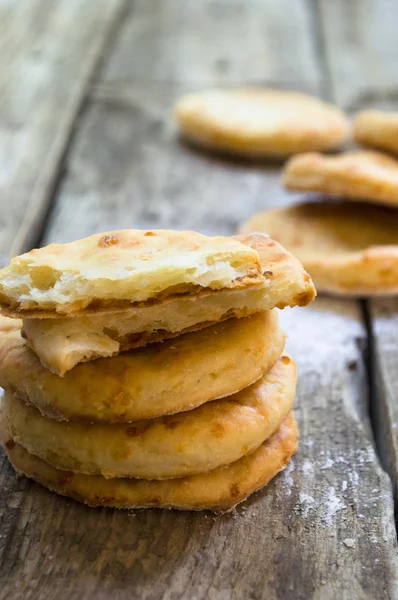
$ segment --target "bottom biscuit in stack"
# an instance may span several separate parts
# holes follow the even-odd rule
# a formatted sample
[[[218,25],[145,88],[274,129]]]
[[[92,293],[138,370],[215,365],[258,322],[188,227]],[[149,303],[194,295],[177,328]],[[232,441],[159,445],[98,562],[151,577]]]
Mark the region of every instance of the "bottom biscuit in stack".
[[[2,440],[10,461],[17,472],[33,479],[53,491],[92,506],[103,506],[121,508],[163,507],[190,510],[211,510],[215,512],[230,510],[243,501],[252,493],[263,487],[279,472],[283,470],[296,450],[298,435],[296,422],[291,410],[274,434],[256,450],[228,466],[220,468],[208,473],[164,481],[128,479],[106,479],[101,476],[91,476],[59,470],[25,450],[22,446],[14,442],[8,428],[6,421],[2,418],[0,424]]]
[[[296,367],[290,357],[283,355],[277,358],[283,346],[283,338],[276,320],[260,314],[228,325],[222,324],[187,336],[193,365],[185,374],[186,398],[178,404],[168,403],[183,412],[166,415],[161,401],[152,419],[125,420],[119,410],[120,399],[115,401],[116,413],[112,413],[112,398],[106,399],[106,418],[100,409],[98,420],[74,413],[72,420],[56,421],[50,403],[65,408],[65,398],[59,403],[59,394],[49,394],[48,381],[55,377],[60,392],[62,388],[76,392],[73,383],[80,378],[81,392],[90,385],[90,377],[85,379],[84,372],[93,376],[92,368],[98,364],[97,380],[101,383],[101,368],[116,381],[126,378],[126,363],[120,373],[120,357],[102,359],[91,365],[79,365],[63,380],[47,372],[21,339],[15,340],[15,332],[5,330],[0,356],[0,376],[2,385],[6,388],[2,411],[2,436],[6,450],[16,470],[42,483],[51,489],[93,505],[128,507],[160,506],[193,509],[228,510],[264,485],[286,465],[296,446],[297,431],[292,411],[296,382]],[[240,344],[237,353],[243,352],[248,339],[247,326],[252,331],[255,324],[258,338],[257,352],[252,355],[253,370],[246,374],[246,387],[241,389],[244,378],[236,357],[234,367],[238,389],[231,387],[231,357],[222,343],[223,339],[231,339],[231,327],[235,330],[233,339]],[[221,381],[214,397],[214,389],[192,405],[189,398],[189,385],[195,390],[195,339],[199,340],[196,357],[203,356],[203,338],[207,335],[210,354],[202,364],[203,376],[206,370]],[[130,358],[127,381],[132,381],[138,355],[142,358],[144,366],[147,349],[128,352],[123,360]],[[162,356],[171,358],[179,342],[184,346],[184,335],[178,340],[162,344]],[[265,330],[273,331],[273,353],[261,346]],[[162,379],[154,371],[146,387],[156,389]],[[134,409],[134,394],[124,399],[129,415]],[[181,357],[170,370],[170,375],[182,365]],[[29,381],[29,386],[19,385],[15,375],[18,370],[20,382]],[[27,370],[35,364],[34,377]],[[250,348],[257,337],[250,335]]]

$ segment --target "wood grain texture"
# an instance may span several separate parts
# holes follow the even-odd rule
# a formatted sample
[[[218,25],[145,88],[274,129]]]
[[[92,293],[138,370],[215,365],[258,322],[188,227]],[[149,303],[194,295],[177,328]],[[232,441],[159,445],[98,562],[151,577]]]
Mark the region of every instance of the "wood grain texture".
[[[220,516],[156,510],[127,512],[88,508],[59,497],[25,480],[17,482],[3,459],[0,473],[0,564],[0,598],[118,599],[258,599],[277,600],[397,598],[397,557],[391,484],[376,458],[367,411],[368,393],[364,354],[366,334],[358,304],[351,302],[317,300],[312,307],[282,312],[282,322],[289,333],[288,349],[299,363],[300,376],[296,409],[301,435],[300,449],[289,469],[235,512]],[[279,167],[227,160],[193,151],[177,141],[169,110],[178,95],[194,87],[255,81],[290,86],[293,80],[302,88],[318,93],[325,88],[325,71],[309,3],[224,1],[189,3],[152,1],[134,3],[92,92],[65,164],[65,174],[43,241],[66,241],[100,230],[122,227],[187,227],[210,233],[230,233],[253,211],[294,201],[298,197],[281,190]],[[241,38],[249,48],[246,54]]]
[[[125,19],[116,44],[105,65],[101,80],[109,84],[176,83],[191,87],[218,85],[239,85],[243,83],[262,84],[266,81],[269,86],[274,83],[287,87],[306,87],[313,91],[317,86],[319,74],[317,57],[313,50],[312,17],[307,3],[301,0],[291,3],[269,0],[231,0],[227,2],[223,0],[136,0],[131,6],[130,17]]]
[[[370,303],[370,312],[371,322],[373,374],[374,384],[373,395],[374,399],[373,406],[373,416],[376,426],[378,447],[384,466],[390,474],[394,485],[395,498],[398,497],[398,369],[398,303],[396,299],[378,299]]]
[[[321,45],[328,67],[331,83],[331,90],[334,100],[349,112],[372,106],[375,101],[387,103],[392,100],[398,102],[398,71],[396,67],[398,51],[396,40],[396,24],[398,20],[398,4],[392,0],[367,0],[360,2],[348,2],[344,0],[319,0],[313,4],[318,6],[318,22]]]
[[[59,175],[61,162],[68,143],[73,125],[86,92],[91,76],[106,43],[113,23],[117,20],[122,6],[121,0],[101,0],[96,2],[73,0],[32,0],[0,3],[0,52],[1,58],[0,81],[0,191],[3,210],[0,217],[0,254],[4,263],[9,253],[18,253],[37,241],[38,232],[50,201],[54,186]]]
[[[94,88],[92,103],[87,111],[66,167],[70,176],[66,178],[59,199],[55,204],[44,239],[45,244],[50,240],[67,241],[97,230],[100,226],[110,230],[122,223],[142,226],[185,227],[188,218],[192,227],[208,233],[233,231],[239,221],[268,202],[278,206],[284,197],[279,184],[280,170],[275,164],[272,176],[267,178],[263,167],[222,160],[184,149],[177,141],[171,113],[174,102],[181,94],[201,86],[262,82],[300,88],[319,95],[323,76],[319,69],[311,32],[312,21],[306,2],[296,2],[293,8],[286,2],[207,1],[182,3],[177,0],[135,2]],[[249,47],[244,53],[238,40],[244,31]],[[295,20],[285,19],[287,10],[291,10]],[[230,66],[220,72],[219,64]],[[295,56],[295,64],[291,64],[291,51]]]
[[[276,165],[265,170],[264,166],[230,161],[198,152],[185,146],[178,140],[171,114],[172,106],[181,89],[167,84],[151,84],[145,87],[120,91],[115,100],[116,89],[110,94],[104,89],[96,92],[94,101],[82,123],[67,165],[68,174],[63,183],[60,195],[53,209],[43,242],[59,241],[64,242],[96,232],[120,227],[177,228],[192,228],[209,234],[234,232],[240,221],[265,205],[277,206],[287,198],[280,186],[280,167]]]
[[[398,3],[383,0],[379,2],[361,3],[348,3],[341,1],[331,3],[321,2],[320,18],[323,25],[325,36],[325,49],[329,64],[335,98],[353,111],[363,108],[374,108],[398,111],[398,73],[396,67],[398,60],[398,49],[394,27],[398,17]],[[398,302],[394,299],[376,299],[368,302],[369,326],[372,348],[372,373],[373,385],[371,397],[371,410],[378,447],[384,465],[393,479],[396,499],[398,496],[398,375],[397,365],[398,347]],[[342,59],[343,53],[346,59]]]

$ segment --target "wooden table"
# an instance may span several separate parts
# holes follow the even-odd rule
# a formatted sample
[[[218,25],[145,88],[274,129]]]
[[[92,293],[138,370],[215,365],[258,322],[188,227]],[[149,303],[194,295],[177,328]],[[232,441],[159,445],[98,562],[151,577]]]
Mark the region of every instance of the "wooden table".
[[[64,242],[96,232],[121,227],[193,228],[207,233],[231,234],[239,223],[255,211],[296,201],[300,196],[283,192],[278,166],[252,165],[218,159],[185,148],[177,139],[171,113],[172,104],[182,92],[203,87],[249,84],[299,89],[334,101],[351,113],[370,106],[398,107],[398,5],[391,0],[135,0],[3,0],[0,4],[0,253],[3,264],[9,256],[55,240]],[[282,321],[289,333],[289,349],[299,363],[300,377],[296,410],[301,432],[301,446],[291,466],[263,492],[257,494],[233,513],[220,516],[157,510],[127,512],[88,508],[51,493],[25,479],[17,480],[2,453],[0,460],[0,599],[115,600],[130,598],[178,600],[281,599],[398,599],[394,498],[398,485],[398,301],[346,301],[319,298],[310,308],[284,311]]]

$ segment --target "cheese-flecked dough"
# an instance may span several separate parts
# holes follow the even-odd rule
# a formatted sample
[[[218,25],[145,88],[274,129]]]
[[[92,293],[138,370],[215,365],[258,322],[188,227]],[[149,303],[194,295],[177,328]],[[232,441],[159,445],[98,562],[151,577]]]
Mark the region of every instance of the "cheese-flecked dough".
[[[387,112],[376,110],[370,110],[368,111],[362,111],[358,113],[354,121],[354,137],[358,144],[387,151],[398,155],[398,112]]]
[[[258,255],[255,250],[231,237],[210,237],[191,231],[154,230],[148,231],[130,229],[97,234],[67,244],[51,244],[14,258],[9,265],[0,271],[0,304],[4,310],[22,313],[26,311],[53,312],[57,314],[73,314],[88,307],[109,308],[125,307],[135,303],[151,302],[184,294],[195,295],[204,290],[243,289],[264,282]]]
[[[257,448],[275,432],[292,407],[296,384],[296,365],[288,356],[282,356],[271,370],[251,386],[225,399],[207,403],[193,410],[175,415],[127,424],[97,424],[74,422],[60,422],[44,416],[36,409],[6,391],[3,401],[5,412],[14,439],[29,451],[58,468],[86,474],[101,475],[107,478],[118,477],[129,477],[149,479],[159,479],[188,476],[209,471],[231,463]]]
[[[283,351],[285,335],[279,327],[277,311],[265,311],[243,319],[232,319],[161,344],[152,345],[122,354],[109,359],[101,359],[78,365],[62,379],[42,366],[37,356],[26,344],[20,334],[21,321],[0,316],[0,385],[16,392],[19,396],[37,407],[43,414],[56,419],[85,419],[98,422],[125,422],[151,418],[188,410],[212,400],[233,394],[253,383],[273,366]]]
[[[360,296],[394,295],[398,294],[398,211],[387,207],[353,203],[316,202],[303,204],[282,209],[261,212],[254,215],[241,228],[246,232],[251,230],[268,232],[277,239],[299,258],[312,277],[318,291],[341,295]]]
[[[350,130],[348,120],[341,110],[316,98],[297,92],[255,88],[229,90],[215,89],[191,93],[181,98],[176,105],[175,112],[176,118],[181,131],[186,138],[203,147],[250,157],[285,157],[295,153],[313,150],[327,150],[339,147],[348,137]]]
[[[191,510],[201,510],[208,509],[217,512],[229,510],[244,500],[252,493],[266,485],[279,471],[283,470],[296,450],[298,437],[297,424],[291,411],[275,433],[254,452],[229,465],[204,474],[177,479],[170,479],[163,481],[128,479],[106,479],[100,476],[85,475],[58,470],[46,462],[28,452],[19,444],[15,443],[4,419],[0,419],[0,431],[3,443],[10,461],[17,473],[25,475],[53,491],[92,506],[104,506],[122,508],[134,508],[157,507]]]
[[[43,365],[61,377],[76,364],[103,356],[113,356],[124,350],[145,345],[151,342],[172,338],[188,331],[193,331],[229,318],[247,316],[261,310],[308,304],[314,298],[315,290],[311,280],[298,260],[272,239],[259,233],[237,237],[244,244],[254,249],[258,254],[265,281],[262,285],[251,287],[245,290],[226,290],[204,294],[196,298],[191,296],[171,299],[149,306],[127,309],[123,311],[93,314],[80,317],[50,319],[23,319],[23,330],[29,344],[39,357]]]
[[[333,156],[327,156],[316,153],[307,153],[293,158],[287,163],[284,174],[284,183],[287,189],[317,192],[342,196],[346,200],[357,200],[394,206],[398,206],[398,161],[391,157],[379,152],[363,150],[345,153]]]

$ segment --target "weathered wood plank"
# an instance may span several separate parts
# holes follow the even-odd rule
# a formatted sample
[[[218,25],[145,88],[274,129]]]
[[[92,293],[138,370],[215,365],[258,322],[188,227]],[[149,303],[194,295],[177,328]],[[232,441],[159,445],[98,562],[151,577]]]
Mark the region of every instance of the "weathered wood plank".
[[[32,0],[0,3],[0,54],[1,58],[0,79],[0,191],[3,209],[0,220],[0,253],[5,261],[10,251],[15,253],[37,241],[38,231],[48,207],[75,119],[80,107],[93,71],[106,43],[113,24],[118,19],[123,0],[101,0],[96,2],[73,0]]]
[[[375,101],[398,100],[398,84],[396,30],[396,25],[398,18],[398,4],[390,0],[383,0],[360,2],[347,2],[343,0],[317,0],[319,11],[319,27],[321,32],[322,44],[325,53],[331,80],[331,88],[334,100],[345,109],[352,111],[373,105]]]
[[[153,0],[135,2],[95,87],[94,101],[81,125],[83,131],[76,141],[68,166],[68,171],[79,170],[79,176],[67,178],[60,201],[56,203],[44,240],[64,241],[98,230],[99,220],[110,228],[121,222],[167,226],[171,223],[182,228],[191,212],[184,181],[191,180],[199,200],[191,226],[209,233],[228,231],[257,206],[261,208],[266,190],[275,196],[275,205],[280,204],[281,192],[277,177],[266,180],[262,168],[207,158],[194,152],[182,152],[174,135],[171,112],[174,101],[183,93],[196,87],[238,83],[265,82],[320,93],[322,81],[311,33],[312,19],[306,2],[296,2],[292,8],[285,3],[206,0],[181,4],[180,0],[167,0],[161,3]],[[94,181],[103,172],[97,161],[104,160],[108,166],[110,155],[115,157],[111,176]],[[257,204],[247,204],[247,213],[239,210],[249,192],[251,199],[257,196]],[[238,38],[244,33],[249,49],[243,54]],[[81,152],[95,163],[81,169]],[[87,145],[101,143],[102,152],[92,154]],[[288,39],[285,52],[281,51],[280,42]],[[294,51],[295,65],[292,70],[290,57]],[[291,20],[285,18],[288,10],[293,11]],[[231,193],[237,186],[242,194]],[[76,181],[79,189],[69,189]],[[220,72],[220,65],[230,65]],[[136,201],[137,197],[145,197],[145,201]]]
[[[172,118],[171,110],[174,102],[181,92],[181,86],[151,83],[147,86],[120,90],[116,99],[116,88],[110,93],[105,88],[97,91],[93,105],[88,109],[67,164],[68,175],[63,182],[60,196],[53,209],[43,242],[68,241],[104,229],[139,226],[144,227],[168,227],[183,228],[188,226],[206,233],[229,233],[235,230],[241,219],[250,215],[253,210],[262,208],[265,203],[279,205],[286,197],[280,185],[280,168],[276,165],[266,170],[260,165],[252,165],[205,155],[185,147],[178,139]]]
[[[6,539],[1,556],[0,598],[32,598],[44,598],[48,592],[61,599],[187,598],[224,600],[229,598],[306,599],[397,598],[395,531],[390,483],[375,455],[367,413],[367,380],[361,347],[366,343],[366,334],[357,303],[319,300],[309,309],[283,312],[282,322],[290,334],[289,349],[298,360],[301,374],[296,411],[300,424],[301,446],[291,468],[231,515],[217,516],[154,510],[130,513],[90,509],[57,497],[35,485],[10,479],[11,470],[3,465],[2,476],[11,490],[15,508],[0,513],[0,522],[5,522]],[[280,188],[278,167],[257,166],[222,160],[191,151],[176,141],[169,110],[176,95],[195,86],[252,81],[291,83],[290,58],[273,49],[267,58],[273,68],[264,68],[265,56],[249,38],[260,39],[263,30],[274,31],[275,41],[290,33],[286,51],[297,59],[295,78],[304,89],[320,92],[322,82],[306,2],[203,2],[192,17],[177,1],[136,3],[137,13],[132,12],[112,53],[80,126],[66,163],[66,174],[43,242],[64,241],[99,230],[120,227],[188,227],[210,232],[229,233],[254,210],[292,201]],[[228,15],[225,37],[213,54],[202,41],[203,55],[199,50],[208,8]],[[242,44],[235,38],[244,32],[254,57],[247,64],[242,61]],[[231,65],[220,76],[216,64]],[[302,49],[311,44],[309,61]],[[5,506],[7,498],[0,493],[0,508]],[[140,14],[140,23],[134,22],[135,14]]]
[[[323,27],[325,31],[325,49],[328,60],[336,98],[354,110],[364,107],[398,110],[398,75],[396,67],[398,60],[398,49],[394,27],[398,19],[398,6],[395,2],[349,3],[339,1],[334,3],[321,2]],[[369,301],[369,325],[372,337],[372,354],[374,386],[372,392],[371,407],[379,450],[382,456],[383,463],[390,473],[394,483],[396,499],[398,495],[398,386],[397,371],[398,341],[397,299]]]
[[[369,303],[369,312],[371,320],[371,327],[373,358],[374,397],[372,409],[377,431],[377,441],[383,464],[391,476],[394,486],[395,499],[398,499],[398,366],[398,301],[394,299],[379,299]]]
[[[277,83],[282,86],[307,87],[313,91],[318,86],[319,74],[317,56],[314,52],[311,28],[311,16],[306,2],[293,2],[266,0],[231,0],[227,2],[220,0],[161,0],[136,0],[131,7],[130,17],[125,20],[116,45],[106,64],[101,80],[109,84],[163,82],[183,83],[187,87],[241,84],[244,75],[243,83]]]

